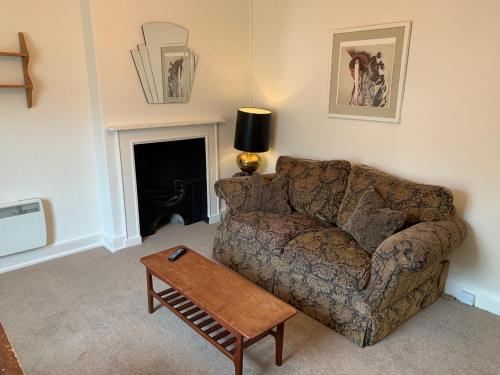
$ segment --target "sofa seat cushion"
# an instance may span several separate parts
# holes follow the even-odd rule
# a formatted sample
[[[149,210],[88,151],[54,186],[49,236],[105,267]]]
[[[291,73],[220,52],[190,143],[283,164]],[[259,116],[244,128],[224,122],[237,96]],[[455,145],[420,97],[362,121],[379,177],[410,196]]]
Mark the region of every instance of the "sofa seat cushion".
[[[341,287],[352,290],[362,290],[367,283],[370,275],[370,271],[371,259],[369,254],[361,248],[353,238],[347,233],[336,227],[329,228],[304,234],[297,237],[288,243],[284,250],[282,258],[287,261],[294,267],[302,272],[311,274],[319,278]]]
[[[282,215],[266,212],[254,211],[228,217],[225,224],[227,229],[231,234],[232,240],[256,241],[260,242],[262,248],[277,255],[281,254],[286,244],[299,235],[311,231],[326,228],[331,226],[306,214],[297,212],[293,212],[287,215]]]

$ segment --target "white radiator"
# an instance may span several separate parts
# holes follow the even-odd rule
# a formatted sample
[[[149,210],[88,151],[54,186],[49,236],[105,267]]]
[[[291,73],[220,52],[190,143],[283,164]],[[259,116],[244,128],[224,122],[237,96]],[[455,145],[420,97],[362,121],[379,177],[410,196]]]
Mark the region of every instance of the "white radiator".
[[[34,199],[30,200],[26,200],[0,205],[0,257],[40,247],[46,245],[46,230],[45,217],[42,203],[40,199]]]

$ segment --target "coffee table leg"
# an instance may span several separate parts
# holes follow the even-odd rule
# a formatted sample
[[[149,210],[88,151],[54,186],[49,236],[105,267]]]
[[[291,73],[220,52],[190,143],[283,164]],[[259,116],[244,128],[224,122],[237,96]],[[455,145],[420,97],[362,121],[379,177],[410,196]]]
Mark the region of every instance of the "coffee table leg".
[[[277,325],[277,330],[275,338],[276,340],[276,357],[275,362],[277,366],[281,366],[282,364],[283,340],[284,342],[284,322]]]
[[[147,295],[148,307],[148,311],[149,313],[153,313],[153,298],[152,293],[151,293],[153,289],[152,276],[148,269],[147,271],[146,269],[147,277]]]
[[[237,335],[236,338],[235,355],[234,359],[235,371],[235,375],[242,375],[243,369],[243,336],[241,335]]]

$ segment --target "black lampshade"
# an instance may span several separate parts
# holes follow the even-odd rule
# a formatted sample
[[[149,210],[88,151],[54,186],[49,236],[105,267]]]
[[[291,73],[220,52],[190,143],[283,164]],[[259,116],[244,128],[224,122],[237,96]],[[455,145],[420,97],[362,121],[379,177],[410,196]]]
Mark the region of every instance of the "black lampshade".
[[[234,148],[242,151],[256,153],[261,152],[265,152],[269,150],[271,119],[271,111],[257,108],[240,108],[237,113],[236,132],[235,130]]]

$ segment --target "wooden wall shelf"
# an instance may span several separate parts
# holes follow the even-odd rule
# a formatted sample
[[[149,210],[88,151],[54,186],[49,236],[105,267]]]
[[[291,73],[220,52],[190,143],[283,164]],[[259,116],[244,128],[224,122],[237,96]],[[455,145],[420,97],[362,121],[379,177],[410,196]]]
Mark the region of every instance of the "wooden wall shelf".
[[[0,52],[0,56],[16,56],[20,57],[27,56],[27,54],[26,53],[18,52]]]
[[[24,79],[24,84],[0,84],[0,88],[22,88],[26,90],[26,95],[27,107],[30,108],[32,107],[32,99],[33,85],[29,75],[28,67],[29,59],[29,52],[27,48],[25,40],[24,33],[20,32],[19,33],[20,52],[10,52],[0,51],[0,56],[16,57],[20,57],[22,60],[23,75]]]
[[[0,88],[26,88],[29,86],[22,84],[0,84]]]

